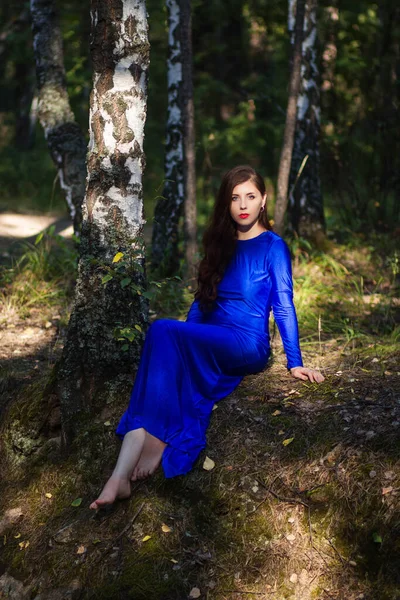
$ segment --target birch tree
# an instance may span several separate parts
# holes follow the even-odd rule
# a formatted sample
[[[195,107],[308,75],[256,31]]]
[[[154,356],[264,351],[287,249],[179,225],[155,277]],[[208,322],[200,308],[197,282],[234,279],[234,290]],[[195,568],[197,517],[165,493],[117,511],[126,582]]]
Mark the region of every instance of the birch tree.
[[[294,190],[289,197],[289,210],[291,226],[301,237],[311,239],[318,244],[323,240],[325,227],[320,176],[320,151],[319,147],[320,129],[320,86],[318,64],[317,9],[317,0],[306,0],[302,47],[302,58],[300,87],[297,102],[296,126],[289,184],[289,188]],[[292,45],[294,46],[294,37],[295,17],[292,6],[288,22]],[[307,161],[301,174],[299,172],[303,162],[307,157]]]
[[[178,227],[184,201],[184,148],[183,144],[184,130],[183,115],[182,64],[183,60],[182,55],[181,32],[180,24],[181,18],[180,0],[167,0],[166,4],[168,12],[168,48],[167,69],[168,101],[164,166],[165,180],[162,195],[156,204],[152,238],[152,263],[154,268],[162,267],[162,271],[167,275],[177,271],[178,265],[177,247],[178,241]]]
[[[36,67],[36,74],[39,93],[38,116],[44,131],[50,155],[58,170],[60,184],[65,196],[75,233],[79,232],[82,215],[81,208],[85,190],[86,166],[85,162],[86,148],[86,142],[83,134],[79,126],[76,122],[69,102],[63,56],[62,34],[58,22],[54,0],[30,0],[30,4],[32,20],[33,42]]]
[[[167,78],[168,82],[168,104],[165,155],[165,180],[163,192],[157,203],[155,210],[152,240],[152,263],[154,268],[161,268],[163,274],[170,275],[178,270],[178,261],[179,222],[183,209],[184,215],[185,256],[188,275],[192,277],[197,249],[196,242],[196,208],[194,106],[193,101],[191,23],[191,0],[167,0],[169,33],[168,42]]]
[[[196,193],[195,152],[194,102],[193,87],[193,60],[191,14],[191,0],[181,0],[182,19],[181,20],[183,60],[183,97],[184,131],[185,173],[185,181],[186,185],[184,207],[185,253],[187,278],[194,280],[197,274],[197,216]]]
[[[277,195],[274,214],[274,229],[281,236],[284,231],[284,223],[288,200],[288,193],[289,179],[293,148],[296,123],[297,101],[300,87],[302,48],[303,30],[305,6],[305,0],[289,0],[289,15],[295,14],[295,30],[292,65],[289,86],[289,94],[282,148],[279,167],[277,185]]]
[[[79,266],[74,305],[67,333],[67,339],[57,374],[58,395],[60,399],[63,440],[67,445],[76,433],[81,413],[95,410],[99,402],[98,394],[107,385],[131,373],[138,361],[141,342],[140,331],[147,320],[147,303],[142,293],[145,280],[142,228],[144,223],[142,176],[145,158],[143,151],[144,129],[147,106],[147,77],[149,61],[149,49],[145,0],[91,0],[91,56],[94,70],[89,122],[90,134],[88,158],[88,177],[84,204]]]

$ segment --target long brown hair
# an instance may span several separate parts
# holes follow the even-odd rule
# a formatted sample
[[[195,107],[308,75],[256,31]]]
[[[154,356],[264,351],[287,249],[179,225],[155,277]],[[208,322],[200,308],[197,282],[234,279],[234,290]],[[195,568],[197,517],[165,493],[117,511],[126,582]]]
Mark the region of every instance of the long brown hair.
[[[217,287],[234,252],[237,238],[237,232],[236,225],[230,214],[230,209],[233,189],[238,185],[250,180],[263,196],[266,192],[265,186],[262,176],[249,166],[241,165],[231,169],[223,176],[209,224],[203,236],[204,257],[200,263],[198,277],[198,285],[195,296],[200,303],[201,310],[210,310],[217,296]],[[260,212],[259,221],[267,231],[271,229],[266,210]]]

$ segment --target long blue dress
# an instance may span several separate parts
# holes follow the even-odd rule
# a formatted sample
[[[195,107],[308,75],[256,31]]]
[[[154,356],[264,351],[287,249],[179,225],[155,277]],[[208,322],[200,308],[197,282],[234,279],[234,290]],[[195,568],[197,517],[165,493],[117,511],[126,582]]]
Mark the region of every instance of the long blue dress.
[[[141,427],[168,444],[163,453],[162,464],[166,478],[187,473],[206,444],[206,433],[214,403],[233,391],[245,375],[261,371],[266,365],[270,352],[268,321],[271,307],[282,338],[289,368],[302,365],[293,295],[290,254],[284,241],[274,233],[266,231],[256,237],[246,240],[237,240],[234,254],[218,287],[218,296],[213,310],[208,313],[201,312],[197,300],[192,303],[186,322],[165,319],[155,321],[148,330],[128,409],[122,417],[116,432],[121,438],[128,431]]]

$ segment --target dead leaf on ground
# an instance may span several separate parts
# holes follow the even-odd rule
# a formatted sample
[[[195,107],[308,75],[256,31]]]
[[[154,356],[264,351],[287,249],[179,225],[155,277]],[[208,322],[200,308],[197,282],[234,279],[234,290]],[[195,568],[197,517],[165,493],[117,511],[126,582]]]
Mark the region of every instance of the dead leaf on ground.
[[[164,523],[163,523],[161,527],[161,528],[164,533],[168,533],[172,531],[170,527]]]
[[[292,438],[288,438],[284,440],[283,440],[282,444],[285,446],[287,446],[291,443],[293,442],[294,438],[293,436]]]
[[[146,542],[151,539],[151,536],[149,535],[147,535],[143,537],[142,542]]]
[[[199,588],[195,587],[190,591],[189,598],[191,598],[196,599],[200,597],[201,593]]]
[[[210,471],[215,468],[215,463],[213,460],[206,456],[206,457],[203,463],[203,469],[209,471]]]
[[[386,487],[382,488],[382,495],[385,495],[391,493],[393,490],[394,489],[393,486],[388,486],[390,487]]]
[[[86,547],[83,545],[79,545],[76,552],[79,555],[84,554],[86,551]]]

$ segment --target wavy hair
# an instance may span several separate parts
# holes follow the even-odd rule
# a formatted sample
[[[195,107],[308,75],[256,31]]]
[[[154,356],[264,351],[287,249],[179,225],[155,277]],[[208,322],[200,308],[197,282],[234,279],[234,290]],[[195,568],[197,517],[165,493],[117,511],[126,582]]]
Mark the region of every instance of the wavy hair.
[[[223,176],[209,224],[203,236],[204,257],[200,263],[198,277],[198,286],[194,297],[198,300],[203,311],[211,310],[217,297],[217,287],[234,252],[237,238],[237,230],[236,225],[230,214],[230,209],[233,189],[238,185],[250,180],[263,196],[266,192],[265,186],[262,176],[249,166],[241,165],[231,169]],[[271,229],[266,209],[260,213],[258,220],[267,231]]]

